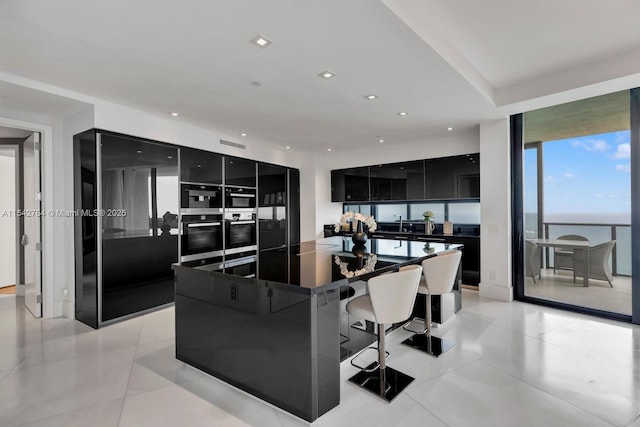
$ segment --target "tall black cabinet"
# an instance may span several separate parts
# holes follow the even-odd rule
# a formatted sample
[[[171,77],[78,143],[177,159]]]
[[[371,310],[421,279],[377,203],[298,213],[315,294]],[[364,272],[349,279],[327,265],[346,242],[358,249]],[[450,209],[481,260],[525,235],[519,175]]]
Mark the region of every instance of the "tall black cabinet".
[[[298,243],[300,239],[300,206],[299,171],[243,158],[156,142],[100,130],[91,130],[74,136],[74,172],[75,208],[78,213],[75,223],[75,283],[76,319],[94,328],[174,301],[174,280],[172,264],[178,263],[182,221],[186,212],[192,216],[202,216],[205,209],[181,209],[180,205],[184,190],[206,188],[195,195],[216,204],[213,210],[220,218],[211,221],[206,214],[202,222],[219,223],[228,200],[223,200],[223,188],[250,192],[257,188],[256,209],[259,249],[277,248],[289,243]],[[237,250],[227,257],[228,242],[222,239],[221,248],[227,260],[238,256]],[[204,236],[210,238],[212,234],[196,233],[194,239]],[[220,193],[217,198],[209,196],[216,192]],[[200,232],[205,226],[197,226]]]
[[[96,328],[105,323],[173,302],[174,297],[172,264],[178,261],[178,149],[172,146],[101,131],[89,131],[74,137],[75,205],[78,213],[76,220],[76,319]]]

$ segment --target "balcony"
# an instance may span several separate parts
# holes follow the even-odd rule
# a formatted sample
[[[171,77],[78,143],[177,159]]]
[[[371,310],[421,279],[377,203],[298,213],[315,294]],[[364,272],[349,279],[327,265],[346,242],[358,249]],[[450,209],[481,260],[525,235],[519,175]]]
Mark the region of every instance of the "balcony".
[[[581,235],[588,239],[591,247],[614,239],[616,243],[609,261],[609,265],[614,277],[612,289],[606,281],[594,279],[589,279],[589,287],[583,287],[581,278],[573,283],[573,270],[558,270],[554,272],[553,266],[554,254],[554,248],[542,248],[541,270],[540,277],[534,281],[532,277],[526,277],[525,288],[525,294],[528,296],[611,312],[631,315],[631,224],[591,223],[575,223],[543,222],[542,238],[555,239],[563,235]],[[527,238],[538,237],[538,230],[531,231],[529,227],[526,233]]]

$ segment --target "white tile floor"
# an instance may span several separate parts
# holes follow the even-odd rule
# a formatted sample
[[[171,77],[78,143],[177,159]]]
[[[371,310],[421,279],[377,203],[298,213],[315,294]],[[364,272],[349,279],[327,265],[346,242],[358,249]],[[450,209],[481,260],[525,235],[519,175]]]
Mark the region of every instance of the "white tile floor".
[[[392,403],[388,404],[346,382],[355,371],[347,362],[342,365],[341,404],[312,424],[320,426],[427,426],[579,426],[640,425],[640,327],[515,302],[511,304],[478,298],[476,291],[464,290],[463,310],[435,333],[455,342],[455,347],[437,360],[398,343],[409,334],[401,329],[389,335],[390,365],[415,377],[416,381]],[[173,309],[167,309],[95,331],[77,322],[66,319],[36,320],[15,305],[15,299],[0,299],[0,426],[155,426],[298,426],[307,424],[174,360]]]

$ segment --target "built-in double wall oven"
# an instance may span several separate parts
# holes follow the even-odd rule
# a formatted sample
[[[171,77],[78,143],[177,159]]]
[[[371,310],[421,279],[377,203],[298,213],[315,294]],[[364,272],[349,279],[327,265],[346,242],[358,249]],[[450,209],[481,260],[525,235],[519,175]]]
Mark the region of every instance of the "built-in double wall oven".
[[[202,260],[221,261],[223,256],[224,242],[223,193],[222,187],[215,185],[194,184],[182,183],[181,188],[181,201],[180,258],[180,262],[190,262]]]
[[[221,213],[208,212],[204,210],[199,213],[182,214],[181,219],[181,262],[185,262],[211,258],[222,257],[224,248],[223,241],[223,222]]]
[[[246,209],[232,208],[230,209],[225,209],[224,215],[225,223],[225,254],[229,255],[232,254],[250,251],[255,251],[257,248],[256,209]]]
[[[246,276],[255,274],[257,244],[256,209],[256,189],[254,188],[198,184],[184,183],[181,186],[181,239],[180,262],[198,265],[206,264],[226,272]]]

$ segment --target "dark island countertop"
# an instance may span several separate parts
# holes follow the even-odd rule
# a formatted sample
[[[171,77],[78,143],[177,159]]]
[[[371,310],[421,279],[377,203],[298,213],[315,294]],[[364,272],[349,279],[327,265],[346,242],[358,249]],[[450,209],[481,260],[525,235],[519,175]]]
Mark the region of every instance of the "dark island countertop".
[[[336,236],[257,252],[258,267],[255,282],[267,281],[275,285],[285,285],[298,288],[303,293],[313,294],[337,288],[351,282],[363,280],[388,271],[393,271],[404,265],[418,263],[427,258],[449,249],[462,249],[462,245],[442,242],[408,241],[380,238],[369,239],[363,248],[355,248],[350,236]],[[222,274],[213,266],[186,267],[178,263],[173,266],[174,270],[188,269],[211,275]]]

